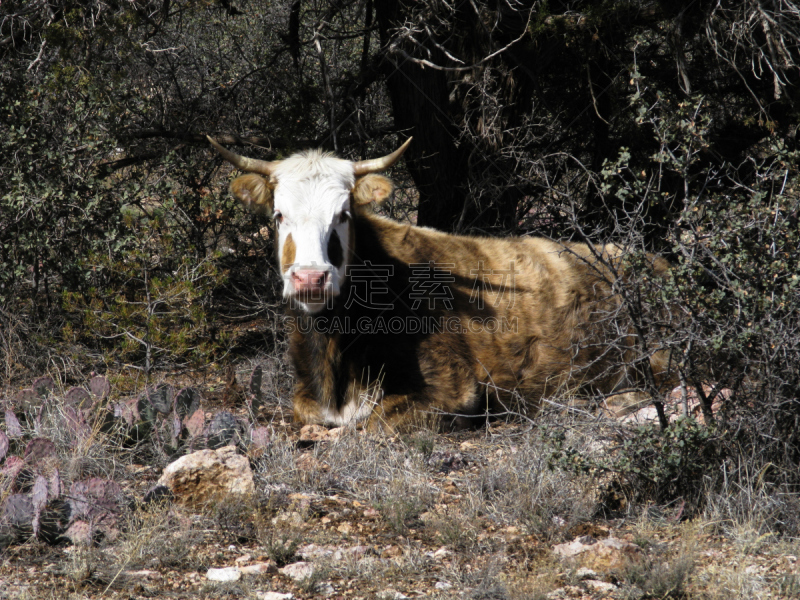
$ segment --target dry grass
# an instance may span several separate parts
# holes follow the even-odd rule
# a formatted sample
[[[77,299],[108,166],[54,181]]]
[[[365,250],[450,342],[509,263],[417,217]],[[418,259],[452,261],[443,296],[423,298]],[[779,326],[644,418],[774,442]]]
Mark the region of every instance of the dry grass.
[[[261,591],[291,592],[298,598],[337,596],[360,598],[394,597],[397,592],[410,597],[492,599],[598,598],[729,599],[800,597],[798,526],[798,495],[771,486],[764,472],[746,473],[721,486],[709,486],[704,512],[688,522],[681,521],[680,501],[668,506],[628,504],[609,518],[603,505],[603,490],[613,478],[607,473],[572,472],[553,463],[550,431],[557,429],[562,440],[583,457],[601,457],[611,451],[608,423],[552,412],[532,422],[496,423],[480,431],[442,435],[425,428],[405,435],[369,434],[347,427],[335,439],[314,443],[299,440],[299,428],[291,423],[282,390],[286,380],[272,359],[265,359],[264,403],[258,423],[271,429],[271,444],[251,459],[258,493],[251,501],[216,505],[197,515],[176,505],[152,505],[130,509],[116,539],[103,539],[95,547],[48,546],[38,540],[7,548],[0,556],[0,598],[256,598]],[[49,437],[56,445],[64,485],[89,476],[117,480],[134,506],[163,467],[156,453],[121,448],[118,435],[95,428],[88,437],[76,441],[63,426],[63,416],[57,404],[34,426],[30,418],[24,435]],[[621,537],[642,547],[642,560],[590,576],[557,559],[552,546],[584,535]],[[253,561],[273,561],[279,567],[305,558],[316,566],[312,576],[298,583],[277,572],[223,584],[206,581],[207,568],[231,566],[245,554]],[[159,579],[136,583],[129,573],[144,569],[159,574]],[[155,469],[140,460],[155,456]]]

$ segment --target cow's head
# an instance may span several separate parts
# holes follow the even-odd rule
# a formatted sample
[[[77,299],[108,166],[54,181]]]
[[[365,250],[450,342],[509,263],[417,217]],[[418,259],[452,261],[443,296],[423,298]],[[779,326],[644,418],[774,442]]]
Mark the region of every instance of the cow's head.
[[[284,282],[284,298],[311,313],[319,312],[338,295],[344,282],[346,266],[352,257],[353,247],[352,217],[359,206],[383,201],[393,192],[390,180],[374,173],[388,168],[398,160],[411,142],[411,137],[392,154],[377,159],[355,162],[347,161],[317,150],[302,152],[281,161],[265,161],[244,157],[229,151],[209,137],[211,143],[224,158],[238,168],[251,174],[240,176],[231,183],[231,191],[246,207],[272,215],[277,233],[278,260]]]

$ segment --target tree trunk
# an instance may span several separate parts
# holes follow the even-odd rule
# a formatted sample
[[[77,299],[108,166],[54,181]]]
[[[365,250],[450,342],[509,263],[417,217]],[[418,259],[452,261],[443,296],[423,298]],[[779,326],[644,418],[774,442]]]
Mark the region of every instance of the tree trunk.
[[[449,90],[447,74],[442,71],[423,67],[398,53],[387,52],[385,62],[387,85],[393,108],[396,128],[414,136],[414,141],[405,155],[409,171],[419,192],[418,224],[448,231],[455,231],[471,220],[466,202],[467,164],[468,150],[455,145],[459,132],[449,118]],[[382,43],[386,49],[393,30],[402,25],[405,12],[409,10],[407,3],[394,0],[376,0],[375,7]],[[409,54],[415,50],[408,48]]]

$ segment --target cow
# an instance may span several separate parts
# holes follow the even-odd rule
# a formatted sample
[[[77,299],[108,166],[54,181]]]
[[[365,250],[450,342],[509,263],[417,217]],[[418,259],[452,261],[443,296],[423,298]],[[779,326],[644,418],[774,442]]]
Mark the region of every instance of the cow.
[[[468,426],[486,421],[487,416],[506,411],[534,412],[542,399],[559,394],[588,397],[614,393],[635,383],[645,369],[632,366],[634,337],[620,322],[621,301],[613,289],[623,264],[623,254],[616,245],[597,246],[532,237],[503,239],[457,235],[391,220],[375,214],[372,207],[386,201],[393,193],[392,181],[377,173],[393,166],[410,144],[410,138],[393,153],[378,159],[352,162],[315,149],[277,161],[265,161],[237,155],[208,138],[224,159],[246,173],[231,181],[231,193],[247,207],[273,216],[277,261],[283,280],[283,295],[287,304],[290,357],[296,376],[292,405],[296,422],[334,426],[355,423],[371,428],[402,429],[429,422],[431,414],[442,428]],[[649,360],[657,377],[666,370],[664,357],[654,352]],[[669,267],[664,260],[649,256],[650,268],[661,274]]]

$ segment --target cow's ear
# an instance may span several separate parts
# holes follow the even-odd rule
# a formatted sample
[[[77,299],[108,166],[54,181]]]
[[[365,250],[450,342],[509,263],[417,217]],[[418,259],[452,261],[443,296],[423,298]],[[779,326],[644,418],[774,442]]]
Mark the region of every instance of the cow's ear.
[[[393,184],[389,179],[380,175],[373,174],[369,174],[357,180],[352,192],[356,205],[363,206],[374,202],[380,204],[389,198],[393,190]]]
[[[274,184],[259,175],[253,174],[247,174],[237,178],[231,183],[230,188],[232,194],[244,205],[254,211],[271,215],[273,211],[273,196]]]

